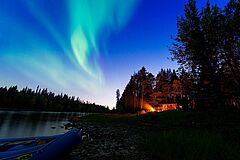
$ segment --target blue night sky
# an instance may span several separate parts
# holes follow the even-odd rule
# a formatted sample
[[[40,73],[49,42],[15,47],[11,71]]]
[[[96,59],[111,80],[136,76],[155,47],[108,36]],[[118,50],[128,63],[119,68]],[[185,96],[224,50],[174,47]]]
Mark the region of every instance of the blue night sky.
[[[136,72],[144,65],[149,71],[155,74],[162,68],[177,68],[177,64],[167,58],[171,57],[168,50],[172,43],[171,36],[175,36],[177,31],[176,24],[176,17],[183,15],[184,5],[187,0],[129,0],[127,1],[117,0],[9,0],[0,0],[0,86],[5,86],[18,85],[20,89],[26,86],[35,89],[39,84],[42,89],[46,87],[50,90],[56,93],[66,93],[70,95],[77,96],[84,100],[110,106],[111,109],[115,104],[115,93],[117,88],[122,92],[129,80],[131,75]],[[210,0],[211,3],[222,7],[228,2],[224,0]],[[200,9],[205,4],[207,0],[198,0],[197,4]]]

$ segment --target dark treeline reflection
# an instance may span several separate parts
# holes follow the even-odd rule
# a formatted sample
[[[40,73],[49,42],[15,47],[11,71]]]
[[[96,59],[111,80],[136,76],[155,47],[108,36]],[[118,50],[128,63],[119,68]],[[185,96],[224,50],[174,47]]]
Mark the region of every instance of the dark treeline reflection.
[[[32,89],[26,87],[21,90],[18,90],[17,86],[13,86],[8,88],[6,87],[1,87],[0,90],[0,108],[15,109],[37,110],[52,111],[61,111],[68,112],[72,111],[85,112],[106,112],[110,109],[104,106],[98,105],[94,103],[85,102],[79,99],[78,97],[76,98],[73,96],[69,96],[66,94],[60,94],[56,95],[52,92],[48,92],[47,88],[43,89],[39,89],[39,85],[36,90],[32,90]]]
[[[18,137],[39,136],[45,136],[64,133],[68,131],[65,125],[69,123],[69,119],[70,119],[75,116],[76,116],[80,117],[85,115],[84,113],[74,112],[52,112],[30,111],[0,111],[0,138],[9,137]]]

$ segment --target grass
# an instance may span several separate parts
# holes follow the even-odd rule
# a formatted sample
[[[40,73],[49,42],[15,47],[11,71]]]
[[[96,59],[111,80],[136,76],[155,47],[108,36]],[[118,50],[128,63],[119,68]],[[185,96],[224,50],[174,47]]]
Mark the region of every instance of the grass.
[[[100,123],[109,123],[114,124],[123,123],[129,125],[142,127],[144,129],[139,131],[139,133],[143,134],[142,147],[150,159],[169,160],[236,160],[240,159],[240,114],[237,112],[227,111],[192,112],[166,111],[168,112],[154,113],[150,113],[140,116],[129,114],[95,114],[87,116],[85,120]]]
[[[144,147],[151,159],[170,160],[216,160],[224,160],[231,159],[233,160],[240,159],[240,117],[239,113],[235,113],[231,112],[227,113],[221,112],[184,112],[170,111],[172,112],[154,113],[145,115],[141,118],[141,122],[148,125],[149,128],[145,134],[145,143]]]
[[[177,131],[172,131],[154,132],[148,133],[148,137],[146,140],[146,148],[152,158],[150,159],[173,160],[181,159],[190,160],[198,160],[206,159],[204,160],[221,159],[239,159],[240,157],[238,154],[240,150],[238,143],[231,141],[224,140],[222,136],[218,134],[212,132],[202,131],[189,131],[175,130]]]

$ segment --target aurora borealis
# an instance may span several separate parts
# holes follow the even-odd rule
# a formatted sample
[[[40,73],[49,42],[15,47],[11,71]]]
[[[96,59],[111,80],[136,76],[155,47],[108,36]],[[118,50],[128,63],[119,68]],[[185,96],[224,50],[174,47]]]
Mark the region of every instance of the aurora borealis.
[[[121,3],[120,1],[104,0],[94,0],[90,1],[82,0],[81,1],[77,0],[70,0],[69,4],[71,31],[71,44],[72,50],[77,61],[80,66],[87,74],[89,76],[95,79],[96,81],[101,82],[102,78],[101,71],[97,63],[97,57],[99,52],[98,49],[99,44],[98,43],[98,38],[101,34],[99,33],[105,29],[105,33],[110,32],[114,29],[119,28],[126,23],[136,2],[135,0],[131,0],[126,3]],[[92,62],[90,62],[89,58],[92,54]],[[106,35],[101,35],[101,36],[106,38]],[[83,14],[79,14],[80,10]]]
[[[67,90],[68,92],[77,91],[92,92],[90,93],[97,94],[103,90],[104,85],[104,77],[99,62],[99,57],[101,54],[99,50],[100,42],[103,44],[110,33],[116,31],[126,24],[136,4],[136,0],[131,0],[127,3],[123,3],[119,1],[105,0],[75,0],[57,1],[45,1],[39,0],[33,1],[25,0],[20,6],[23,8],[14,11],[16,15],[12,15],[12,11],[8,11],[2,12],[8,15],[7,19],[4,24],[8,32],[15,32],[9,44],[2,46],[5,54],[1,56],[1,60],[9,65],[27,79],[29,79],[49,88],[53,86],[59,90]],[[6,7],[18,7],[20,1],[15,1],[16,5],[5,2]],[[46,32],[47,37],[38,33],[39,30]],[[59,17],[58,12],[64,12],[63,16]],[[19,16],[18,14],[28,14],[27,20],[24,15]],[[9,25],[15,25],[9,29]],[[28,23],[35,23],[33,26]],[[54,17],[56,13],[58,16]]]
[[[176,64],[167,59],[169,55],[168,47],[171,43],[171,35],[174,35],[176,31],[176,16],[182,13],[183,9],[183,5],[186,1],[178,1],[172,0],[164,3],[158,0],[129,0],[125,1],[119,0],[0,0],[0,86],[4,86],[17,85],[21,87],[28,86],[35,89],[38,84],[58,93],[63,92],[71,95],[78,96],[82,99],[106,105],[114,106],[115,100],[115,92],[117,88],[123,90],[131,74],[142,66],[146,66],[150,71],[155,72],[162,67],[176,68]]]

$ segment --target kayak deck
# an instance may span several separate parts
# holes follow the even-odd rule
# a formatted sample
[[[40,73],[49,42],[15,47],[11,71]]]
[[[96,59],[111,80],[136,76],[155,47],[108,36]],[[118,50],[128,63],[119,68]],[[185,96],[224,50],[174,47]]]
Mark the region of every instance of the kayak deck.
[[[79,144],[82,138],[80,129],[73,129],[64,134],[52,136],[36,137],[22,138],[18,138],[0,139],[0,159],[4,160],[17,159],[21,159],[28,160],[26,159],[37,160],[48,160],[57,158],[67,154],[75,147]]]
[[[15,150],[27,148],[39,145],[43,145],[46,144],[55,139],[56,138],[51,137],[49,138],[41,139],[37,138],[28,140],[22,140],[12,141],[8,142],[10,141],[0,143],[0,152],[11,151]],[[21,148],[20,147],[21,145]]]

